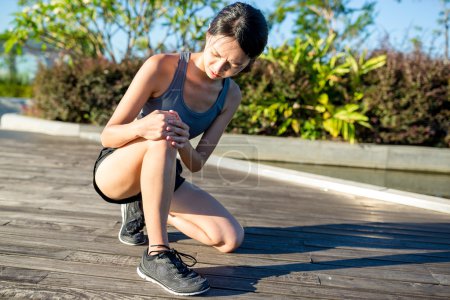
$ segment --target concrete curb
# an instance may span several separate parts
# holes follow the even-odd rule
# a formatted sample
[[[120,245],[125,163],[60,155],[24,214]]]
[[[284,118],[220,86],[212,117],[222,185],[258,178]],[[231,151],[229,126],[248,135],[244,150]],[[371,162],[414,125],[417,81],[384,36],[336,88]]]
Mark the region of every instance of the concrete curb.
[[[443,198],[402,191],[373,185],[318,175],[271,166],[214,155],[211,155],[206,164],[209,165],[229,169],[284,182],[321,189],[325,191],[332,191],[384,201],[406,205],[450,214],[450,200]]]
[[[0,121],[0,128],[12,130],[34,132],[52,135],[65,136],[78,137],[91,140],[100,141],[99,137],[102,130],[102,128],[97,126],[55,121],[46,120],[12,113],[6,113],[1,116]]]
[[[227,150],[227,157],[236,158],[245,157],[252,160],[260,160],[336,166],[367,168],[384,170],[417,171],[450,174],[450,149],[426,147],[394,145],[354,144],[326,141],[312,141],[295,138],[233,134],[224,134],[218,145],[216,153],[224,154]],[[234,148],[238,151],[229,151]]]
[[[401,204],[450,214],[450,200],[442,198],[413,193],[345,180],[302,172],[275,167],[248,161],[244,161],[213,154],[207,162],[207,165],[224,168],[246,173],[248,175],[254,175],[299,185],[317,188],[327,191],[332,191],[379,200]],[[45,120],[23,116],[15,114],[5,114],[1,117],[0,124],[0,128],[4,129],[44,133],[54,135],[74,136],[95,141],[100,142],[100,133],[102,129],[96,126],[84,125]]]

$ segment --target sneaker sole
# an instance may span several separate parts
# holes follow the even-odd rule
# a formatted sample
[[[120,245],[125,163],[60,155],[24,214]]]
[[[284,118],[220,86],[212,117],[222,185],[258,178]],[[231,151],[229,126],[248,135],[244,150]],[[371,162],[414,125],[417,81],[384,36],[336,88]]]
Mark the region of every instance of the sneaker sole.
[[[182,293],[174,291],[167,287],[162,284],[154,279],[146,275],[140,271],[139,267],[138,266],[137,271],[138,275],[143,279],[144,279],[153,283],[157,284],[165,290],[170,293],[175,295],[182,296],[190,296],[202,294],[206,292],[211,288],[209,287],[206,289],[201,291],[189,293]]]
[[[118,238],[121,243],[128,245],[135,246],[142,245],[147,243],[147,241],[143,241],[142,243],[131,243],[124,240],[122,240],[120,233],[121,233],[123,228],[125,225],[124,221],[125,219],[126,214],[125,205],[119,205],[121,206],[122,222],[122,224],[118,234]]]

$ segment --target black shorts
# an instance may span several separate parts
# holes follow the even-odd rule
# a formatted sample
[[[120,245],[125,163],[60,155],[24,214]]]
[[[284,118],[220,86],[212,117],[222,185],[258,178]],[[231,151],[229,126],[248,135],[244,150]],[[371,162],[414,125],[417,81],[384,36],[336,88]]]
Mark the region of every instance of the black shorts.
[[[103,148],[100,153],[94,165],[93,176],[93,185],[96,192],[106,201],[112,203],[118,204],[122,204],[129,203],[142,200],[142,196],[141,193],[130,197],[118,200],[114,200],[108,197],[104,194],[102,192],[97,185],[95,181],[95,174],[98,167],[105,158],[114,152],[118,148]],[[174,192],[178,189],[185,180],[181,175],[182,171],[182,167],[181,163],[178,158],[176,164],[176,170],[175,183]]]

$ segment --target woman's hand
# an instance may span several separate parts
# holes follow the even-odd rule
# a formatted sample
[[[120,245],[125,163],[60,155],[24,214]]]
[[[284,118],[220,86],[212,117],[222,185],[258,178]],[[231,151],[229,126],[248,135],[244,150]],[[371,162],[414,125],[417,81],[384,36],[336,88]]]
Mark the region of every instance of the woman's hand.
[[[189,139],[189,126],[183,122],[176,111],[169,110],[169,114],[176,119],[169,119],[167,128],[166,126],[167,135],[166,140],[169,141],[172,146],[178,149],[183,148]]]
[[[165,139],[167,138],[168,134],[167,128],[169,124],[169,121],[177,119],[175,118],[177,117],[167,111],[159,110],[155,110],[149,114],[141,119],[138,120],[138,135],[143,138],[155,141]]]
[[[189,137],[189,127],[182,121],[177,112],[172,110],[168,111],[159,110],[155,110],[137,122],[140,122],[139,128],[139,136],[146,139],[155,141],[164,139],[168,141],[172,146],[178,149],[183,148]]]

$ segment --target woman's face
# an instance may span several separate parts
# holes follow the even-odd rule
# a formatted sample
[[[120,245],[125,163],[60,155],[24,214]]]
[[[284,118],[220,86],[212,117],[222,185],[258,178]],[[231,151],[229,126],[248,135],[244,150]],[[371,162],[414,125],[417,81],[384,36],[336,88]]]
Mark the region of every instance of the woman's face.
[[[208,77],[214,80],[216,80],[236,75],[246,67],[250,61],[250,58],[244,53],[236,39],[220,35],[215,36],[207,34],[207,39],[204,51],[204,61],[205,71]]]

